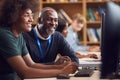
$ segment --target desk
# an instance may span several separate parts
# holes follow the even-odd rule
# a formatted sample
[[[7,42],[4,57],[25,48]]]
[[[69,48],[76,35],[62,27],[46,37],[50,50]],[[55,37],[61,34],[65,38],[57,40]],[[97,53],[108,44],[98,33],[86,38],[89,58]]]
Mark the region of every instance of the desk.
[[[42,78],[30,79],[23,79],[26,80],[120,80],[120,79],[102,79],[98,78],[100,77],[100,72],[98,71],[94,71],[94,74],[90,77],[72,77],[69,79],[58,79],[54,77],[52,78]]]
[[[97,67],[101,65],[101,62],[98,62],[94,61],[96,62],[92,61],[87,61],[86,62],[86,58],[82,58],[84,59],[79,59],[80,63],[80,67]],[[72,77],[68,80],[103,80],[99,78],[100,76],[100,72],[98,71],[94,71],[94,74],[90,77]],[[56,80],[58,79],[54,77],[52,78],[43,78],[29,79],[23,79],[26,80]],[[99,57],[98,61],[99,60],[102,59],[100,57],[100,53],[96,53]],[[102,79],[105,80],[110,80],[108,79]],[[89,59],[89,60],[93,60],[94,59]],[[91,53],[93,53],[92,51]],[[59,78],[58,80],[60,80]],[[88,57],[87,59],[88,60]]]
[[[108,79],[102,79],[98,78],[100,77],[100,72],[98,71],[94,71],[94,74],[90,77],[72,77],[68,80],[110,80]],[[42,78],[30,79],[23,79],[26,80],[56,80],[58,79],[54,77],[52,78]],[[58,80],[60,80],[59,78]]]

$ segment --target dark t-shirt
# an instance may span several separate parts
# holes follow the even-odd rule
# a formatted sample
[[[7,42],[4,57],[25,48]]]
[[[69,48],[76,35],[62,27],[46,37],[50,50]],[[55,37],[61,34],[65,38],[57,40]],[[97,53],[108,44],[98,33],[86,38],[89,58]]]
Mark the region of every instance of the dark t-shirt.
[[[26,41],[26,44],[29,52],[34,62],[38,63],[46,63],[50,64],[48,63],[53,63],[58,53],[59,53],[63,56],[68,56],[70,57],[72,61],[74,61],[78,63],[78,58],[76,56],[74,51],[73,50],[64,38],[59,32],[55,32],[51,37],[52,37],[52,41],[51,41],[49,49],[47,53],[45,53],[46,50],[48,46],[47,44],[48,40],[42,40],[39,38],[41,46],[42,46],[44,57],[44,61],[42,62],[42,61],[39,49],[37,43],[33,29],[31,32],[25,33],[23,34],[25,35],[23,35]]]
[[[14,80],[15,76],[15,72],[12,68],[7,62],[6,59],[7,59],[14,56],[19,56],[17,55],[21,56],[25,56],[28,52],[27,48],[26,47],[24,39],[21,33],[19,36],[20,37],[15,37],[13,33],[12,33],[10,28],[8,27],[3,27],[5,28],[0,28],[0,80]]]

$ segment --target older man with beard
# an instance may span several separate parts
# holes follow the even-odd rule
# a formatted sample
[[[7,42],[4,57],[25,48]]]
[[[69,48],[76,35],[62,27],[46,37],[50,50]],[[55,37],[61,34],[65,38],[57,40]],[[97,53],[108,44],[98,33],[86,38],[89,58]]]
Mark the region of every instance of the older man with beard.
[[[63,56],[61,57],[60,58],[57,62],[57,64],[60,64],[65,62],[66,61],[70,61],[77,62],[79,64],[78,58],[76,56],[74,51],[73,50],[64,38],[60,33],[55,31],[58,25],[58,15],[56,11],[53,8],[48,7],[44,8],[41,12],[41,16],[40,14],[38,25],[34,27],[32,31],[27,33],[24,33],[24,39],[25,37],[27,47],[31,56],[33,60],[34,61],[38,63],[53,64],[55,64],[55,60],[57,55],[60,54]]]

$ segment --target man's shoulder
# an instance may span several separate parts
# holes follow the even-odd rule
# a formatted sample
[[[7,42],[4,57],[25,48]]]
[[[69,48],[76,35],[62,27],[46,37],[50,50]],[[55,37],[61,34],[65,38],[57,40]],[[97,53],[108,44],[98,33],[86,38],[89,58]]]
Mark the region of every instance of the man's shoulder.
[[[58,40],[57,41],[65,39],[64,38],[64,36],[59,32],[55,31],[53,35],[52,35],[54,40]]]

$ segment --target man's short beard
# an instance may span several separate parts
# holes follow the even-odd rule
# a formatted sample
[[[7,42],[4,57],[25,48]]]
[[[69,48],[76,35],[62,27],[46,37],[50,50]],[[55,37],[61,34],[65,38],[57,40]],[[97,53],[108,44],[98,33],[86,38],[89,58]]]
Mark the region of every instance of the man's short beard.
[[[49,33],[49,36],[53,34],[55,31],[55,30],[51,33],[48,29],[46,31],[48,35]]]

